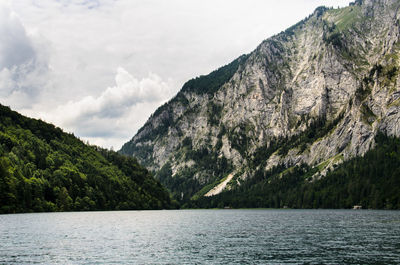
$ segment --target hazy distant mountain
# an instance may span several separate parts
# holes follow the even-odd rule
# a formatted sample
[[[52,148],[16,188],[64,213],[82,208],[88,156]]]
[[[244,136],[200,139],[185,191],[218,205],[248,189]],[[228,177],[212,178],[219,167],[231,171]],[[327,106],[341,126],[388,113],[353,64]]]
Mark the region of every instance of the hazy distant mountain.
[[[219,207],[228,203],[215,194],[229,190],[230,197],[243,202],[248,194],[243,189],[258,189],[259,198],[246,206],[282,207],[289,203],[286,188],[319,183],[334,171],[345,166],[344,161],[364,155],[376,145],[377,134],[400,137],[400,93],[399,66],[400,0],[358,0],[347,7],[338,9],[317,8],[312,15],[285,31],[262,42],[254,51],[211,73],[188,81],[174,98],[157,110],[133,138],[119,152],[133,156],[150,169],[157,173],[156,177],[171,190],[179,200],[195,204],[196,200],[207,200],[210,206],[220,201]],[[347,206],[371,195],[373,191],[369,190],[363,195],[342,204]],[[272,198],[271,192],[287,194],[270,204],[264,202]],[[396,139],[381,137],[381,142],[397,144]],[[377,207],[389,207],[382,196]],[[303,176],[292,183],[288,180],[293,174]],[[282,184],[281,188],[271,189],[272,182],[276,187]],[[305,206],[300,202],[294,205],[300,207]],[[347,179],[343,185],[350,185]],[[391,164],[392,171],[397,168]]]

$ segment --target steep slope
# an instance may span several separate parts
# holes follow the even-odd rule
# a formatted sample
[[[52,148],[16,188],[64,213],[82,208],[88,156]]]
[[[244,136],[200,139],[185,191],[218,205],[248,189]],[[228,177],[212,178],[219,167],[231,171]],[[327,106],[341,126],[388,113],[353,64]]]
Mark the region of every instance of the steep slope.
[[[60,129],[39,120],[27,118],[11,110],[7,107],[0,105],[0,213],[6,213],[40,211],[97,210],[132,209],[158,209],[171,207],[169,194],[161,184],[153,178],[147,170],[139,165],[135,159],[122,156],[117,153],[86,145],[81,141],[72,135],[65,133]]]
[[[398,71],[399,67],[399,14],[400,0],[359,0],[344,8],[338,9],[317,8],[309,17],[283,32],[263,42],[252,53],[243,56],[207,76],[203,76],[187,82],[177,96],[156,111],[134,137],[119,152],[137,157],[146,166],[157,173],[157,177],[181,200],[200,198],[231,174],[235,175],[225,188],[229,190],[250,180],[257,174],[268,172],[275,168],[287,169],[302,164],[314,169],[312,179],[319,179],[338,164],[357,156],[362,156],[375,145],[375,137],[379,131],[392,136],[400,136],[400,92]]]
[[[244,208],[248,207],[281,208],[287,207],[292,208],[351,208],[356,205],[360,205],[364,209],[400,209],[400,139],[379,134],[375,138],[376,146],[370,150],[362,157],[357,157],[350,159],[328,171],[324,177],[310,181],[312,175],[318,171],[318,167],[312,168],[304,164],[294,166],[288,169],[282,167],[276,167],[266,172],[257,172],[252,178],[231,190],[216,195],[212,197],[199,197],[195,200],[191,200],[185,207],[198,208],[213,208],[217,207]]]

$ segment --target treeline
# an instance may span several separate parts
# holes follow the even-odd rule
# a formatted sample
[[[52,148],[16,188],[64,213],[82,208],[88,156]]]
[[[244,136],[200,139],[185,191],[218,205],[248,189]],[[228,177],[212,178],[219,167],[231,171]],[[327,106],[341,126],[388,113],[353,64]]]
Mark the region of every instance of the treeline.
[[[182,92],[194,92],[200,94],[209,94],[210,96],[220,89],[222,85],[229,81],[242,63],[247,59],[249,55],[242,55],[236,59],[232,62],[212,72],[207,75],[200,76],[190,80],[184,84],[182,88]]]
[[[188,202],[184,207],[215,208],[229,207],[236,208],[251,208],[255,207],[272,208],[350,208],[356,205],[360,205],[364,208],[373,209],[400,209],[400,139],[379,134],[376,138],[376,147],[368,152],[362,157],[354,158],[343,163],[330,172],[326,176],[314,181],[309,179],[317,170],[304,165],[298,166],[288,169],[280,166],[262,174],[258,174],[233,190],[211,197]]]
[[[171,207],[171,201],[167,191],[152,175],[133,158],[123,156],[111,151],[87,145],[71,134],[64,133],[61,129],[41,121],[25,117],[11,110],[7,107],[0,105],[0,213],[55,211],[108,210],[143,209],[162,209]]]

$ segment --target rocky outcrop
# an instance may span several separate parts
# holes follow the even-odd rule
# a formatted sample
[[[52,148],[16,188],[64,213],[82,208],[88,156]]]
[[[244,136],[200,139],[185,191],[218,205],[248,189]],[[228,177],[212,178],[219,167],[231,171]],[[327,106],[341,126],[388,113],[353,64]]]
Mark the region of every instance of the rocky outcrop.
[[[390,0],[366,0],[354,2],[347,7],[339,9],[319,8],[305,20],[260,44],[252,53],[240,57],[230,64],[219,69],[207,76],[197,78],[186,83],[177,96],[156,111],[132,140],[124,145],[120,152],[135,156],[145,165],[156,172],[171,172],[158,177],[174,192],[191,196],[205,186],[234,171],[236,177],[232,179],[238,183],[252,176],[256,170],[268,170],[278,165],[289,167],[303,163],[320,168],[314,177],[322,177],[327,169],[349,158],[362,155],[375,144],[374,138],[379,130],[390,135],[400,136],[400,117],[399,56],[400,49],[399,36],[400,1]]]

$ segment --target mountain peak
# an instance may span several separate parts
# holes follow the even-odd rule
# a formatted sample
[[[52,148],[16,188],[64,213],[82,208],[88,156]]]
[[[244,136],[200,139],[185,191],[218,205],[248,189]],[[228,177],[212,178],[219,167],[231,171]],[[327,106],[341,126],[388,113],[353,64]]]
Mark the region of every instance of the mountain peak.
[[[228,190],[251,180],[256,175],[277,168],[284,170],[301,165],[316,169],[312,175],[314,179],[320,178],[347,159],[362,155],[375,146],[375,136],[380,132],[399,137],[400,129],[396,124],[400,118],[399,103],[400,90],[398,79],[399,60],[399,1],[389,0],[359,0],[346,7],[337,9],[319,7],[307,18],[279,34],[264,41],[252,52],[209,74],[188,81],[176,97],[156,111],[134,138],[123,146],[122,153],[134,156],[151,169],[157,172],[157,177],[179,197],[190,199],[194,195],[204,195],[230,174],[234,176],[224,188]]]

